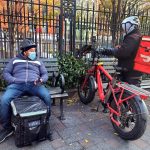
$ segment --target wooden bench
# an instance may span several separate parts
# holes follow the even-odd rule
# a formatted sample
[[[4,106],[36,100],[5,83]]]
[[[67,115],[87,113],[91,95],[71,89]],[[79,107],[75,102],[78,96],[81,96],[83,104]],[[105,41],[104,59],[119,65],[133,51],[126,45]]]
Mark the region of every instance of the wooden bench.
[[[68,97],[68,93],[64,90],[65,82],[64,76],[61,74],[59,74],[59,69],[58,62],[56,58],[51,58],[47,59],[41,58],[41,59],[45,65],[46,68],[48,72],[49,80],[50,81],[51,81],[50,87],[48,87],[51,97],[51,98],[53,101],[52,105],[55,105],[55,100],[56,98],[60,100],[60,119],[62,120],[64,119],[63,104],[64,99]],[[2,79],[2,74],[3,70],[8,62],[9,62],[9,59],[2,60],[1,58],[0,63],[0,79]]]
[[[106,57],[104,58],[100,58],[100,61],[103,62],[103,65],[106,70],[111,74],[113,75],[116,71],[116,68],[115,67],[117,64],[118,63],[115,58],[110,57]],[[150,89],[150,76],[149,75],[145,75],[145,73],[142,77],[141,88],[146,89]],[[104,85],[105,87],[105,84]]]

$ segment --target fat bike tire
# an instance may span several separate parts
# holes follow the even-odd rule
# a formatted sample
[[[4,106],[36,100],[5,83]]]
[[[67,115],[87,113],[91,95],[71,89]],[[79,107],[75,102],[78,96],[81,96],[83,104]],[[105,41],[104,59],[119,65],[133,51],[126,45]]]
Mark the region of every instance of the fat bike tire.
[[[115,130],[122,139],[127,140],[136,140],[140,138],[144,133],[146,129],[148,116],[148,111],[146,106],[144,102],[144,101],[141,100],[139,96],[136,96],[131,99],[122,103],[121,106],[121,116],[119,117],[114,114],[113,117],[116,120],[120,122],[121,122],[121,126],[118,126],[111,120],[113,126]],[[116,110],[117,108],[117,107],[114,100],[111,103],[111,107]],[[126,93],[126,95],[124,92],[125,96],[129,96],[130,95]],[[131,125],[131,127],[128,126]],[[130,130],[127,129],[130,128]]]
[[[94,100],[96,90],[95,87],[96,89],[95,80],[93,76],[91,76],[87,77],[86,82],[83,88],[83,86],[82,86],[85,80],[85,76],[83,76],[79,79],[78,88],[78,95],[81,102],[85,104],[88,104]]]

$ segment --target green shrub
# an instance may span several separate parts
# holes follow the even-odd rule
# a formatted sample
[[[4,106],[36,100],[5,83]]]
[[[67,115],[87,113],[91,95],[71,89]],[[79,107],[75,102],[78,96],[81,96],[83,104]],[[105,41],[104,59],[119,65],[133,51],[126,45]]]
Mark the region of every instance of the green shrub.
[[[62,56],[63,57],[58,57],[58,60],[60,73],[64,73],[63,74],[65,78],[65,84],[66,88],[76,88],[78,83],[78,79],[81,75],[85,74],[85,72],[88,66],[85,62],[86,61],[84,61],[80,59],[76,59],[71,53],[67,53]]]

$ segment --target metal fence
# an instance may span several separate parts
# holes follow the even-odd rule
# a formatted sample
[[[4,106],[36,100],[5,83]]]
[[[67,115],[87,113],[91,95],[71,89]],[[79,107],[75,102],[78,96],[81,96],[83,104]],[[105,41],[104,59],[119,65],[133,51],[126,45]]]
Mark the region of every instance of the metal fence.
[[[0,10],[0,58],[9,58],[13,57],[18,53],[19,49],[19,45],[23,38],[31,38],[37,45],[37,51],[40,57],[49,58],[47,57],[52,57],[58,52],[65,52],[70,51],[75,52],[76,48],[81,48],[85,44],[91,43],[91,37],[95,36],[97,46],[102,46],[109,47],[119,43],[120,39],[120,21],[127,16],[134,15],[138,15],[141,21],[141,28],[142,34],[146,35],[150,35],[150,15],[149,10],[139,12],[137,7],[133,8],[127,7],[130,8],[122,14],[116,14],[116,12],[111,9],[106,8],[102,8],[101,5],[96,6],[94,3],[91,4],[87,2],[76,5],[76,0],[69,0],[71,1],[63,0],[55,0],[51,1],[45,0],[43,3],[43,0],[8,0],[3,0],[3,6]]]

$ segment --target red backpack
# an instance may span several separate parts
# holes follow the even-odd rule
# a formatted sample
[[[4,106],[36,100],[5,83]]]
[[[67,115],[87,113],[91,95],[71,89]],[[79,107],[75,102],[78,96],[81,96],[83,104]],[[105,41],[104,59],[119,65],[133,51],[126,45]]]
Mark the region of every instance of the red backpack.
[[[140,45],[137,52],[136,56],[134,60],[134,70],[135,70],[146,73],[150,74],[150,36],[143,36],[141,41],[140,44]]]

